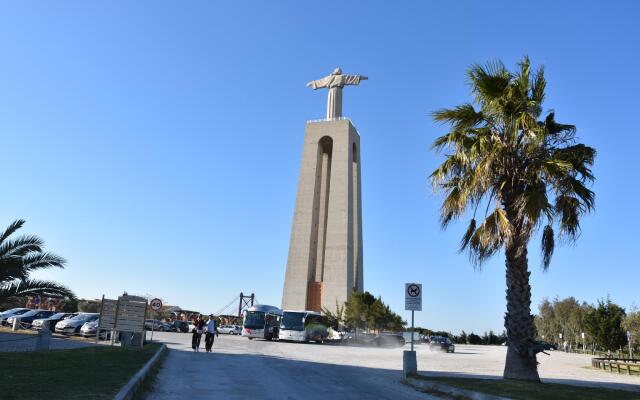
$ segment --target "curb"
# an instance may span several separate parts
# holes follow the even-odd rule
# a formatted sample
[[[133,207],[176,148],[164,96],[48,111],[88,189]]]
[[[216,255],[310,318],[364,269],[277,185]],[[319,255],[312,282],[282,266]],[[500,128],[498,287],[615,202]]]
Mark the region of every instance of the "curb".
[[[162,354],[167,348],[164,343],[156,352],[152,357],[129,381],[126,385],[121,388],[119,392],[115,395],[114,400],[130,400],[141,385],[143,381],[149,372],[159,359]]]
[[[502,397],[469,390],[434,382],[429,382],[411,377],[407,377],[404,382],[416,389],[423,391],[423,390],[432,391],[452,396],[458,396],[474,400],[513,400],[510,398]]]

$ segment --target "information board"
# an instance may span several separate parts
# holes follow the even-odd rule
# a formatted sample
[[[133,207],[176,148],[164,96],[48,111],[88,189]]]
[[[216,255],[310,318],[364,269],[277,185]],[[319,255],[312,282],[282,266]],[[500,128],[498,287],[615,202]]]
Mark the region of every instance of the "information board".
[[[144,331],[144,324],[146,315],[147,301],[145,298],[136,296],[127,296],[119,296],[117,311],[115,329],[121,332],[133,332],[135,333]]]

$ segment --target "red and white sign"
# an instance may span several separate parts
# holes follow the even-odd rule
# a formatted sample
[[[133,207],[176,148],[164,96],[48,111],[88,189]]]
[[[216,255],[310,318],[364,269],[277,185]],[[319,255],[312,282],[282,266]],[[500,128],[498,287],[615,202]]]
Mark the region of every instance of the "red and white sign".
[[[155,298],[150,302],[150,306],[153,311],[159,311],[162,307],[163,305],[161,300],[157,298]]]

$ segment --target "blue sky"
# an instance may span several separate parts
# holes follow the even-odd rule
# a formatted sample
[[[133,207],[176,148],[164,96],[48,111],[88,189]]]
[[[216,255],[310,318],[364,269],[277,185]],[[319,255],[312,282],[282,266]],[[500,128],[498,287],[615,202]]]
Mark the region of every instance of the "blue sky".
[[[578,244],[557,248],[549,272],[541,273],[538,242],[530,246],[534,311],[543,297],[572,296],[591,302],[608,295],[626,308],[638,302],[637,196],[639,139],[635,119],[638,104],[640,59],[638,53],[640,2],[474,2],[213,2],[58,2],[0,2],[0,136],[2,140],[0,226],[20,217],[28,220],[24,232],[43,236],[49,249],[68,258],[68,268],[39,274],[66,284],[84,298],[115,297],[123,291],[160,296],[170,303],[211,313],[242,292],[254,292],[262,303],[280,304],[302,145],[305,120],[324,117],[326,94],[305,88],[305,82],[325,76],[335,67],[371,77],[357,88],[345,88],[344,113],[352,119],[361,133],[365,288],[402,311],[404,282],[423,282],[424,310],[416,314],[416,325],[449,330],[502,330],[505,292],[504,262],[501,254],[475,272],[465,255],[456,252],[465,221],[442,232],[438,224],[439,197],[432,193],[427,178],[440,159],[428,146],[445,128],[430,121],[431,111],[470,100],[464,74],[469,65],[501,58],[511,69],[524,54],[546,68],[548,83],[546,108],[555,110],[557,120],[577,125],[580,140],[598,149],[596,172],[597,211],[585,219]]]

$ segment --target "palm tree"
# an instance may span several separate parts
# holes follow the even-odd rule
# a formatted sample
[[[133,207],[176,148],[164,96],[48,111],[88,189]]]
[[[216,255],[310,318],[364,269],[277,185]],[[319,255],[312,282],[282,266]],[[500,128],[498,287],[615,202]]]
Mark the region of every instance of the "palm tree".
[[[449,109],[437,110],[433,115],[434,120],[449,125],[449,132],[435,140],[433,147],[438,152],[447,152],[445,160],[430,176],[435,190],[445,194],[441,209],[441,221],[443,229],[453,220],[473,209],[473,216],[461,242],[460,251],[467,251],[476,268],[504,247],[506,256],[507,310],[504,321],[509,341],[503,378],[538,381],[536,354],[542,350],[534,341],[534,324],[530,309],[531,297],[527,253],[527,244],[538,229],[542,227],[541,246],[543,271],[548,268],[554,248],[554,236],[574,242],[580,234],[580,217],[594,208],[595,194],[587,186],[595,180],[591,170],[597,152],[592,148],[576,142],[576,126],[557,123],[551,111],[541,120],[546,84],[543,67],[532,73],[529,60],[526,56],[518,65],[518,70],[513,74],[500,62],[470,66],[468,77],[474,101]],[[475,218],[478,211],[485,210],[482,222],[478,225]]]
[[[65,286],[50,281],[30,279],[30,274],[36,270],[54,267],[64,268],[66,261],[61,257],[43,250],[44,241],[37,236],[27,235],[10,238],[14,233],[24,225],[25,220],[16,220],[0,236],[0,302],[11,298],[30,295],[37,295],[51,297],[64,297],[75,299],[73,292]]]

